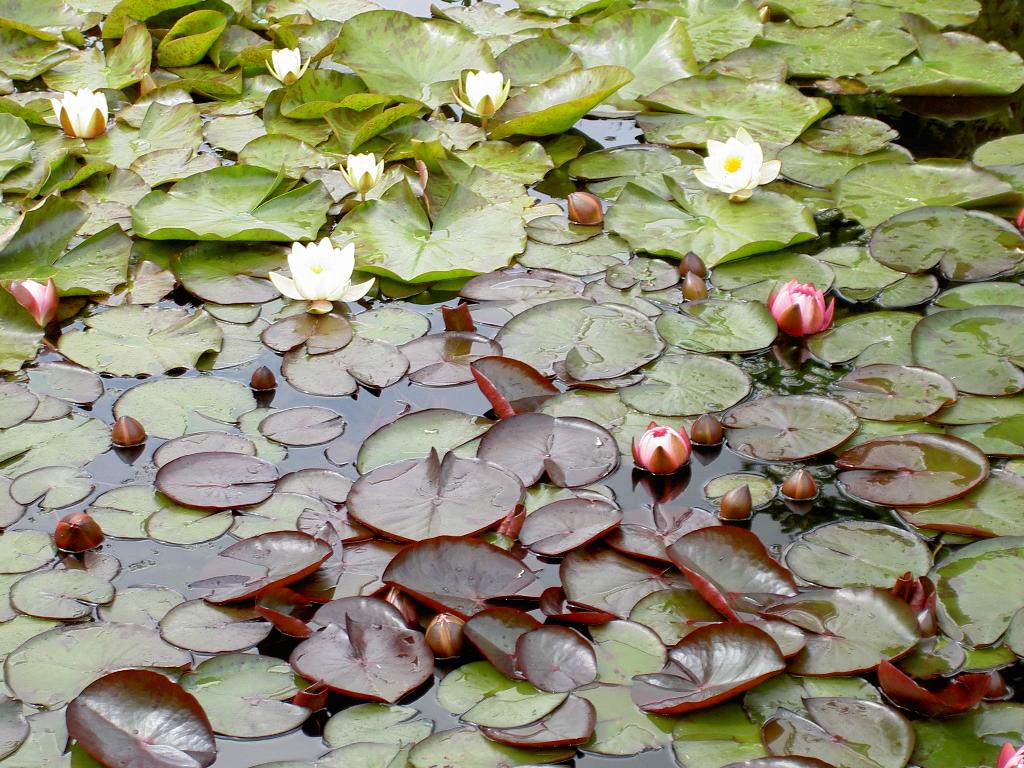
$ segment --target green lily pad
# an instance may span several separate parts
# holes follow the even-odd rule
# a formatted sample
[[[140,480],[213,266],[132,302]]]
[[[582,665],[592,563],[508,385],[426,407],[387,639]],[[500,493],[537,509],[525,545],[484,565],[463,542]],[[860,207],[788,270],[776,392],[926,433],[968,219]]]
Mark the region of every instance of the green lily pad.
[[[833,287],[837,293],[851,301],[862,301],[874,298],[883,289],[902,279],[904,273],[886,267],[872,258],[867,247],[861,246],[849,245],[830,248],[820,252],[814,256],[829,267],[835,276]],[[836,326],[843,324],[842,319]]]
[[[422,20],[403,12],[388,10],[377,10],[359,14],[343,26],[334,51],[335,60],[352,68],[372,91],[414,99],[435,107],[452,100],[451,87],[465,69],[492,71],[496,69],[490,50],[484,42],[460,25],[440,20]]]
[[[1000,305],[1024,307],[1024,285],[1011,282],[994,281],[958,286],[945,291],[935,299],[933,306],[937,308],[962,309],[975,306]]]
[[[901,272],[920,273],[937,266],[945,278],[960,282],[982,280],[1019,271],[1024,261],[1024,238],[1014,226],[991,214],[952,207],[923,207],[910,210],[892,217],[878,226],[870,239],[871,256],[884,265]]]
[[[584,299],[562,299],[545,303],[521,313],[504,326],[496,339],[507,356],[526,362],[548,377],[555,374],[555,365],[564,361],[567,373],[577,380],[594,380],[612,378],[629,373],[656,358],[665,347],[651,321],[639,311],[626,306],[613,304],[599,305]]]
[[[408,754],[410,768],[429,768],[440,765],[458,765],[462,768],[509,768],[561,762],[574,754],[576,748],[560,749],[525,749],[500,744],[490,740],[473,727],[462,727],[438,732],[418,743]]]
[[[797,676],[784,673],[764,682],[744,695],[743,705],[755,720],[762,724],[776,713],[777,709],[784,709],[804,717],[810,717],[804,706],[804,700],[822,697],[837,697],[882,702],[882,697],[876,688],[862,678],[854,677],[817,677]]]
[[[687,303],[681,306],[679,314],[664,313],[656,323],[658,331],[669,344],[696,352],[709,353],[746,352],[763,349],[771,344],[778,334],[777,325],[765,306],[759,302],[738,302],[719,300],[707,300]]]
[[[852,169],[869,163],[882,162],[910,163],[913,159],[909,151],[897,145],[891,145],[871,153],[862,155],[834,152],[819,151],[805,144],[798,142],[783,149],[778,156],[782,163],[782,175],[793,181],[817,187],[828,188],[847,175]]]
[[[847,407],[836,401],[821,397],[808,395],[764,397],[741,404],[728,412],[722,420],[730,447],[744,455],[767,461],[794,460],[809,457],[832,450],[855,433],[859,420]]]
[[[675,80],[697,74],[698,68],[691,46],[688,28],[684,21],[669,13],[651,9],[631,9],[609,15],[588,25],[566,25],[555,29],[552,33],[554,37],[568,46],[578,57],[584,67],[603,65],[616,65],[632,71],[634,78],[609,98],[608,104],[618,109],[638,111],[641,107],[635,100]]]
[[[879,364],[857,368],[833,384],[830,389],[834,397],[848,406],[861,418],[885,421],[915,421],[932,415],[945,405],[955,402],[958,394],[952,383],[942,375],[928,369],[893,365]]]
[[[678,2],[658,2],[651,5],[683,18],[695,55],[701,63],[723,58],[732,52],[745,50],[760,33],[761,25],[755,8],[741,0],[682,0]]]
[[[76,91],[82,88],[94,90],[105,89],[121,89],[138,82],[149,72],[152,55],[152,38],[148,29],[142,24],[127,25],[119,43],[105,54],[98,48],[87,48],[74,53],[44,74],[44,80],[49,87],[58,91]]]
[[[682,258],[689,252],[699,253],[708,266],[768,251],[774,251],[815,237],[817,233],[812,217],[805,207],[788,197],[774,192],[760,191],[745,203],[732,203],[724,193],[680,190],[677,206],[654,193],[631,183],[626,186],[606,215],[606,226],[625,239],[634,250]]]
[[[911,760],[924,768],[954,768],[992,766],[996,764],[998,754],[1004,743],[1008,741],[1014,744],[1024,741],[1024,706],[1018,703],[1006,702],[982,703],[975,709],[965,714],[949,718],[917,721],[913,724],[917,736],[916,747]]]
[[[766,302],[774,288],[793,278],[802,283],[809,283],[825,293],[832,287],[834,273],[824,261],[804,254],[782,251],[774,253],[758,255],[720,265],[713,272],[710,279],[714,287],[727,291],[735,298]]]
[[[828,587],[869,587],[890,588],[902,574],[909,572],[914,577],[924,576],[931,566],[931,556],[927,546],[921,539],[899,528],[868,521],[851,520],[824,525],[803,534],[786,550],[785,563],[798,576],[806,581]]]
[[[0,573],[9,574],[19,574],[35,570],[52,561],[57,551],[50,536],[40,531],[18,530],[5,533],[0,540]]]
[[[750,391],[750,378],[742,369],[722,359],[701,355],[672,354],[663,356],[643,370],[644,378],[640,384],[620,390],[620,397],[626,405],[647,413],[669,416],[691,415],[724,410],[742,400]]]
[[[1018,331],[1019,324],[1024,321],[1024,309],[1015,307],[977,307],[960,310],[948,310],[925,317],[916,326],[913,333],[913,350],[915,362],[945,375],[963,392],[981,395],[1011,395],[1024,389],[1024,339]]]
[[[785,84],[771,81],[746,81],[724,76],[698,76],[676,81],[655,91],[639,101],[653,109],[682,114],[680,116],[645,113],[637,119],[648,140],[675,146],[702,147],[708,139],[723,141],[735,135],[740,127],[744,127],[755,140],[779,144],[791,144],[808,127],[830,111],[830,104],[824,99],[804,97],[797,89]]]
[[[355,238],[359,269],[406,282],[424,282],[476,275],[506,266],[524,247],[526,235],[520,207],[515,203],[489,201],[464,186],[458,185],[432,221],[409,185],[404,182],[391,188],[378,200],[367,201],[342,220],[335,233],[352,233]],[[477,245],[484,238],[489,248],[481,249]]]
[[[1012,472],[994,469],[988,479],[969,494],[953,500],[918,509],[912,508],[897,509],[898,514],[907,522],[919,528],[978,536],[1024,536],[1024,478]]]
[[[967,545],[938,563],[930,575],[935,585],[938,602],[937,615],[940,627],[949,636],[971,645],[989,645],[995,643],[1006,630],[1017,611],[1024,606],[1024,537],[999,537]]]
[[[808,348],[817,357],[830,364],[842,363],[852,361],[859,366],[881,363],[903,364],[913,362],[911,350],[911,334],[921,318],[917,314],[901,312],[875,312],[870,314],[849,316],[838,321],[832,329],[813,336],[808,340]]]
[[[488,430],[492,423],[487,419],[448,409],[427,409],[405,415],[377,430],[361,444],[355,468],[362,474],[383,465],[423,457],[433,449],[442,455],[453,450],[470,443]],[[475,448],[468,451],[467,455],[475,455]]]
[[[59,707],[71,700],[93,681],[112,671],[136,667],[181,668],[191,663],[190,655],[164,642],[155,630],[137,625],[113,624],[95,624],[75,627],[60,627],[35,636],[10,654],[5,664],[7,684],[21,701],[51,708]]]
[[[579,690],[576,695],[589,701],[595,708],[597,715],[593,737],[581,747],[585,752],[611,756],[629,756],[666,746],[671,743],[675,718],[644,713],[631,700],[629,686],[601,685]]]
[[[193,378],[154,380],[137,385],[120,396],[113,406],[114,417],[131,416],[142,423],[148,435],[169,439],[192,433],[213,429],[224,429],[225,425],[233,425],[245,414],[252,412],[257,404],[248,387],[238,382],[211,376],[201,376]]]
[[[760,727],[753,722],[738,702],[728,702],[710,708],[687,714],[679,718],[673,729],[673,751],[679,763],[690,768],[722,768],[726,765],[764,758],[767,754],[761,742]]]
[[[456,153],[458,158],[471,165],[483,167],[491,171],[508,177],[522,184],[530,184],[540,181],[554,166],[552,161],[541,145],[535,142],[525,142],[517,147],[506,142],[484,141],[476,144],[469,149]]]
[[[765,506],[775,498],[777,489],[775,483],[769,478],[761,474],[745,472],[738,472],[720,475],[707,482],[703,489],[704,496],[710,500],[719,500],[729,492],[741,486],[747,486],[751,496],[752,508],[756,510]]]
[[[138,305],[123,305],[86,319],[86,330],[70,332],[61,336],[59,348],[68,359],[96,371],[124,375],[156,374],[179,368],[191,369],[205,352],[219,350],[223,335],[211,317],[201,310],[191,314],[181,309],[144,308]]]
[[[197,10],[178,19],[159,43],[156,53],[157,63],[163,67],[185,67],[199,63],[225,30],[228,18],[215,10]]]
[[[0,181],[4,178],[13,170],[29,164],[32,159],[32,149],[34,142],[30,131],[25,121],[14,115],[0,112]]]
[[[332,201],[321,183],[315,182],[271,198],[280,181],[276,173],[252,166],[235,166],[218,168],[191,176],[175,184],[167,191],[155,190],[144,197],[133,209],[132,222],[137,235],[154,240],[181,239],[222,241],[227,240],[306,241],[314,239],[325,220],[326,212]]]
[[[630,70],[620,66],[597,66],[577,69],[555,76],[510,98],[493,117],[494,125],[490,132],[491,139],[502,139],[513,135],[544,136],[560,133],[572,127],[578,120],[634,79]]]
[[[769,50],[780,55],[786,60],[790,76],[803,77],[854,77],[883,71],[897,64],[916,48],[914,38],[903,30],[878,21],[863,22],[853,18],[845,18],[834,25],[805,28],[791,23],[765,25],[764,39],[770,42]]]
[[[958,96],[1010,95],[1024,85],[1024,64],[1019,53],[1008,51],[997,43],[984,41],[972,35],[957,31],[942,32],[925,18],[904,16],[903,23],[912,33],[917,43],[917,52],[906,61],[883,72],[863,78],[863,82],[872,88],[900,95]]]
[[[53,466],[82,466],[107,450],[110,445],[110,430],[102,421],[74,413],[67,417],[43,422],[27,421],[0,432],[0,462],[6,462],[0,470],[0,474],[13,478],[35,469]]]

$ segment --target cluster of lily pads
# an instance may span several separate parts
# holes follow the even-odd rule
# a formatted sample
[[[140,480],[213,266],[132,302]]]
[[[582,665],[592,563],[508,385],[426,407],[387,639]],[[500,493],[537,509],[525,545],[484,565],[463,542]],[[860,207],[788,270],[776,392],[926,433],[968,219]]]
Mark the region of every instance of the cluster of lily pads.
[[[976,0],[549,0],[433,6],[427,19],[362,0],[6,0],[0,11],[0,394],[0,768],[241,765],[268,768],[500,768],[657,751],[685,768],[958,768],[996,765],[1004,743],[1024,744],[1024,705],[1012,700],[1024,650],[1024,332],[1024,235],[1012,221],[1024,202],[1024,134],[992,139],[964,160],[915,158],[888,123],[864,113],[911,98],[1010,97],[1024,85],[1022,57],[964,31],[981,10]],[[261,741],[304,728],[303,753],[267,762]],[[678,440],[667,466],[644,438]],[[628,140],[600,146],[609,126],[635,126]],[[735,521],[738,490],[753,522]]]

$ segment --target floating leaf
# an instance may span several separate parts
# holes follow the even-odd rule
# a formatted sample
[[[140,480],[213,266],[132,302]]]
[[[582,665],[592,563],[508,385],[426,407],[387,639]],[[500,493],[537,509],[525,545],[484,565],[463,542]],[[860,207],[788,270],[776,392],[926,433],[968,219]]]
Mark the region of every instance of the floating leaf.
[[[973,645],[989,645],[996,642],[1008,627],[1014,615],[1024,604],[1024,581],[1017,576],[1024,565],[1024,537],[1000,537],[968,544],[940,562],[931,573],[939,602],[937,614],[940,626],[947,635]]]
[[[984,306],[958,310],[950,310],[923,317],[913,331],[913,352],[915,362],[945,375],[963,392],[984,395],[1011,395],[1024,389],[1024,373],[1021,369],[1024,352],[1020,335],[1015,329],[1024,318],[1024,309],[1015,307],[991,307]]]
[[[541,690],[552,692],[563,692],[570,691],[595,681],[598,673],[596,659],[593,648],[583,636],[570,628],[553,626],[543,626],[519,636],[516,646],[517,662],[526,678]]]
[[[861,418],[888,421],[916,421],[936,413],[941,407],[954,403],[958,396],[956,387],[945,377],[929,369],[885,364],[877,364],[858,368],[837,381],[831,389],[833,396],[848,406]]]
[[[273,491],[279,474],[273,465],[254,456],[224,452],[212,452],[182,456],[164,465],[157,471],[156,488],[177,503],[193,508],[215,510],[251,506],[267,499]]]
[[[677,196],[678,206],[630,182],[625,187],[608,212],[606,222],[608,228],[625,239],[634,250],[682,258],[689,252],[699,253],[708,266],[764,252],[773,251],[813,238],[816,234],[816,228],[808,210],[790,198],[774,192],[760,191],[742,205],[734,205],[725,194],[685,190]]]
[[[668,588],[680,588],[686,586],[685,578],[664,565],[653,564],[625,556],[611,549],[598,545],[572,550],[562,561],[559,572],[566,596],[571,602],[624,618],[628,618],[633,607],[646,595]]]
[[[661,672],[636,676],[631,693],[634,701],[643,711],[661,714],[676,714],[711,706],[754,686],[785,669],[785,661],[772,638],[761,630],[749,625],[724,623],[696,629],[669,650],[667,663]]]
[[[931,566],[931,554],[922,540],[901,529],[879,523],[853,520],[827,524],[801,535],[786,551],[785,562],[796,575],[809,582],[829,587],[868,587],[891,588],[902,575],[909,572],[913,578],[925,575]]]
[[[536,576],[518,560],[503,550],[478,540],[452,537],[437,537],[405,547],[389,564],[382,577],[385,582],[401,588],[438,610],[450,611],[462,618],[468,618],[486,607],[489,599],[515,596],[536,580]]]
[[[590,542],[602,536],[618,525],[623,513],[615,504],[598,499],[575,498],[556,501],[531,512],[524,523],[518,537],[521,543],[540,555],[557,556]]]
[[[911,649],[919,640],[919,630],[916,618],[905,602],[880,589],[847,588],[837,590],[819,589],[807,591],[779,602],[767,609],[766,613],[783,619],[803,629],[806,635],[806,646],[788,665],[792,673],[802,675],[827,675],[846,674],[872,669],[881,661],[897,658]]]
[[[67,706],[68,734],[93,757],[105,763],[129,764],[142,761],[156,768],[169,768],[186,764],[202,767],[211,765],[216,758],[216,746],[209,722],[201,704],[180,686],[159,673],[143,670],[125,670],[108,675],[92,683]]]
[[[201,309],[191,314],[181,309],[166,309],[129,304],[111,309],[86,319],[86,330],[69,332],[60,337],[59,350],[71,360],[95,371],[125,376],[162,373],[169,370],[192,368],[205,352],[219,350],[222,342],[222,333],[210,316]]]
[[[983,453],[971,444],[954,437],[922,433],[878,438],[858,445],[837,457],[836,466],[841,470],[838,479],[845,491],[856,498],[872,503],[896,506],[926,506],[964,495],[986,479],[989,473],[989,462]]]
[[[271,198],[279,182],[276,173],[252,166],[234,166],[217,168],[190,176],[172,186],[168,191],[154,190],[139,201],[132,210],[132,223],[137,236],[156,240],[181,239],[223,241],[249,240],[272,241],[306,241],[314,239],[323,223],[331,200],[322,184],[315,182]]]
[[[793,460],[810,457],[833,449],[855,433],[859,421],[848,408],[840,403],[821,397],[805,395],[771,396],[746,402],[730,410],[722,419],[730,447],[743,454],[764,460]]]
[[[790,23],[765,25],[764,38],[772,43],[767,49],[784,58],[788,66],[788,75],[798,77],[851,77],[880,72],[893,66],[916,48],[914,38],[903,30],[878,21],[863,22],[849,17],[829,26],[800,27]]]
[[[406,414],[372,433],[361,445],[355,466],[361,475],[387,464],[417,459],[435,450],[440,454],[445,454],[471,442],[485,432],[492,424],[489,420],[449,409],[433,408]]]
[[[977,536],[1024,536],[1024,477],[1007,471],[993,470],[988,479],[968,494],[949,501],[920,508],[906,508],[897,510],[900,516],[909,523],[920,528]]]

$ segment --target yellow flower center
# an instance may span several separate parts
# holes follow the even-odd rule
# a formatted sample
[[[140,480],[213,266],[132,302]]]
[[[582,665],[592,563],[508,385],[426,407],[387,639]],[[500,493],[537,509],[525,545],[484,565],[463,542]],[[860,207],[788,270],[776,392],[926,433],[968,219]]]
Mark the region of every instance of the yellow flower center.
[[[724,165],[725,171],[731,173],[740,169],[742,165],[742,159],[739,157],[733,156],[726,159]]]
[[[311,266],[310,270],[315,274],[319,274],[323,272],[325,266],[318,264]]]

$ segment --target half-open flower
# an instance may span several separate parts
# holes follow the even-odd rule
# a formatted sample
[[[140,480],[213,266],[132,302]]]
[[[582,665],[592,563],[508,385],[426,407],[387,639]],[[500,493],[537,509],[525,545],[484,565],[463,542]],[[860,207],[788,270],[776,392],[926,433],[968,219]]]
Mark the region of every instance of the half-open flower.
[[[765,162],[760,144],[753,140],[744,128],[740,128],[735,136],[724,142],[707,140],[708,155],[704,160],[704,168],[695,170],[694,175],[704,186],[729,194],[730,200],[738,202],[749,199],[757,186],[771,182],[778,177],[782,163],[777,160]]]
[[[29,312],[40,327],[45,327],[55,318],[58,308],[59,300],[55,285],[51,277],[45,284],[32,280],[13,281],[7,287],[8,292],[14,297],[17,302]]]
[[[340,171],[349,185],[353,187],[358,194],[363,197],[379,182],[383,175],[384,169],[384,161],[377,161],[373,152],[364,154],[351,154],[347,156],[345,165],[341,166]]]
[[[352,284],[351,279],[354,268],[354,245],[350,243],[341,249],[335,248],[326,237],[319,242],[306,245],[295,243],[288,257],[288,265],[291,274],[290,278],[271,271],[268,276],[278,290],[287,298],[311,302],[308,311],[314,313],[330,312],[334,301],[356,301],[365,296],[372,286],[373,280]]]
[[[660,426],[651,421],[647,429],[639,439],[633,439],[632,450],[635,465],[640,468],[657,475],[665,475],[674,473],[687,464],[691,453],[691,443],[684,430],[666,426]]]
[[[107,129],[108,108],[105,96],[101,93],[82,88],[76,94],[66,90],[61,99],[51,98],[53,110],[65,134],[71,138],[89,139],[103,134]]]
[[[270,61],[267,66],[270,73],[285,85],[289,85],[297,81],[305,72],[310,62],[302,63],[302,56],[299,49],[279,49],[272,51]]]
[[[996,768],[1024,768],[1024,746],[1015,749],[1011,743],[1005,742],[998,756],[996,764]]]
[[[491,72],[468,70],[461,76],[458,90],[453,92],[455,100],[463,109],[472,114],[485,119],[491,117],[504,103],[507,99],[511,83],[501,72]]]
[[[826,330],[832,324],[835,302],[833,298],[826,307],[823,293],[812,284],[802,284],[793,279],[780,288],[773,289],[767,303],[768,308],[782,331],[789,336],[802,337]]]

